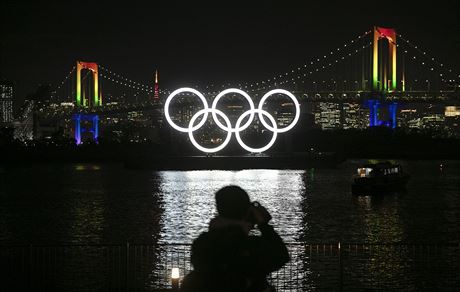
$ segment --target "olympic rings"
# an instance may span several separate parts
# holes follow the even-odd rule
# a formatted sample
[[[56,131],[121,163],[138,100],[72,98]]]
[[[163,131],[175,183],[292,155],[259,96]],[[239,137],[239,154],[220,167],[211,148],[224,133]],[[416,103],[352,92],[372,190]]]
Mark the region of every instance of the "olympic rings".
[[[199,97],[203,103],[204,107],[204,109],[208,109],[208,105],[206,100],[204,96],[198,91],[192,88],[188,88],[184,87],[176,90],[169,95],[165,103],[165,107],[164,110],[165,116],[169,124],[175,129],[181,132],[185,132],[194,131],[198,129],[203,126],[207,119],[208,113],[209,112],[205,112],[205,115],[201,122],[196,126],[190,129],[188,128],[184,128],[176,125],[172,120],[169,114],[169,105],[173,97],[180,93],[186,92],[190,92],[193,93]]]
[[[200,150],[204,152],[211,153],[217,152],[224,148],[229,142],[231,138],[231,131],[228,131],[227,136],[225,140],[222,144],[215,148],[206,148],[198,144],[195,139],[193,135],[193,131],[188,131],[190,140],[195,147]],[[193,125],[195,121],[200,115],[205,114],[207,115],[207,113],[212,111],[213,115],[217,114],[221,116],[224,120],[228,127],[229,128],[231,128],[231,124],[229,119],[228,118],[224,113],[219,110],[215,109],[214,110],[207,108],[199,111],[192,117],[189,123],[189,128],[193,128]]]
[[[272,115],[265,111],[260,109],[255,109],[254,112],[258,112],[259,116],[264,115],[266,115],[269,119],[272,124],[274,129],[272,138],[269,143],[265,146],[260,148],[252,148],[246,145],[241,139],[240,135],[240,131],[235,132],[236,138],[241,147],[250,152],[263,152],[270,148],[275,142],[275,141],[277,137],[277,130],[276,132],[277,127],[276,122]],[[235,127],[238,128],[241,122],[246,115],[248,115],[249,111],[247,111],[241,115],[238,119]]]
[[[259,111],[259,118],[261,122],[265,127],[271,131],[275,131],[279,133],[287,132],[288,131],[293,128],[298,121],[298,120],[300,116],[300,105],[297,100],[295,96],[293,94],[286,90],[280,89],[274,89],[265,94],[261,99],[259,103],[258,109],[261,110],[267,98],[274,94],[278,94],[277,93],[286,95],[292,100],[294,104],[296,109],[296,113],[294,118],[290,125],[284,128],[280,129],[276,129],[269,126],[265,121],[263,117]]]
[[[254,105],[252,100],[249,95],[245,92],[239,89],[231,89],[231,88],[225,90],[221,92],[216,96],[214,100],[211,108],[215,111],[217,104],[221,97],[222,97],[228,93],[237,93],[245,97],[248,102],[250,106],[250,117],[247,122],[241,129],[237,129],[237,127],[234,128],[236,129],[232,129],[231,126],[227,128],[223,126],[217,118],[217,117],[214,111],[212,111],[213,118],[216,123],[221,129],[226,131],[235,132],[240,131],[245,129],[249,126],[252,121],[254,117]]]
[[[262,97],[256,109],[252,100],[248,94],[242,90],[234,88],[227,89],[219,93],[215,98],[210,109],[204,96],[198,91],[192,88],[184,87],[173,91],[168,97],[165,103],[164,111],[166,119],[171,126],[178,131],[188,133],[191,143],[200,151],[208,153],[215,153],[225,148],[230,141],[233,132],[238,142],[241,147],[250,152],[262,152],[268,150],[275,143],[278,133],[286,132],[293,128],[299,119],[300,113],[300,106],[295,96],[287,90],[279,89],[275,89],[268,92]],[[177,95],[185,92],[189,92],[199,97],[203,104],[204,108],[195,113],[191,119],[187,128],[178,126],[171,118],[169,111],[169,107],[172,99]],[[296,112],[293,121],[287,126],[283,128],[278,128],[275,118],[269,113],[262,109],[265,102],[270,96],[275,94],[282,94],[286,95],[293,101]],[[207,148],[198,144],[192,133],[202,127],[207,120],[209,112],[211,113],[214,121],[219,128],[227,132],[227,136],[222,144],[214,148]],[[234,93],[242,95],[248,101],[250,109],[241,114],[233,129],[229,119],[224,113],[216,108],[219,100],[228,93]],[[240,136],[240,132],[248,128],[253,121],[256,113],[263,126],[274,134],[268,144],[259,148],[253,148],[246,145],[242,140]],[[202,120],[195,126],[195,121],[201,116],[203,116]],[[244,118],[249,115],[248,121],[242,125],[241,124]],[[226,125],[222,124],[216,116],[220,116],[224,121]],[[266,122],[264,115],[270,121],[271,125]]]

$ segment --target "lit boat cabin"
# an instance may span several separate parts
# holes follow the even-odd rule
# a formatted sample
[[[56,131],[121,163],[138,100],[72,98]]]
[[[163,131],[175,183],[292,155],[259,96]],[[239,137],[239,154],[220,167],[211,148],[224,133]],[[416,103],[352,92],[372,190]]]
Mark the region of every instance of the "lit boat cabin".
[[[357,173],[358,177],[364,178],[365,177],[370,177],[392,175],[397,175],[401,174],[402,170],[400,165],[396,165],[387,163],[381,163],[377,164],[371,164],[362,166],[357,169]]]

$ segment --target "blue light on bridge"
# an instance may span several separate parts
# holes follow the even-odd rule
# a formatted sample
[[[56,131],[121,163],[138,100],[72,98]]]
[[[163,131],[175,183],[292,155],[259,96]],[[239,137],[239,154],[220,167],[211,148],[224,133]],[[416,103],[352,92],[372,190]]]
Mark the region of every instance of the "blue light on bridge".
[[[91,134],[93,141],[97,142],[99,130],[99,116],[94,114],[75,114],[74,113],[73,118],[75,122],[75,132],[74,136],[76,141],[76,144],[79,145],[82,143],[82,133],[87,132],[91,133]],[[88,129],[84,127],[82,129],[81,122],[87,121],[91,122],[91,127]]]
[[[379,110],[383,105],[380,101],[372,99],[368,100],[367,101],[367,105],[370,111],[369,114],[369,125],[370,127],[379,126],[384,126],[389,127],[393,129],[395,129],[397,125],[397,121],[396,117],[397,111],[397,102],[392,102],[387,105],[389,118],[388,120],[379,120],[378,116]]]

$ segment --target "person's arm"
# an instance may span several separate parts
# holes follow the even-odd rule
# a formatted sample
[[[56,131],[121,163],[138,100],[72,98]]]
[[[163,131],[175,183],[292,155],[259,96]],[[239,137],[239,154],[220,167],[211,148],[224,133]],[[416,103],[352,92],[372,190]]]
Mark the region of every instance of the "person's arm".
[[[260,250],[263,254],[259,255],[263,269],[268,273],[275,271],[279,269],[290,260],[289,254],[286,246],[284,242],[272,226],[267,223],[263,224],[259,224],[258,227],[262,234],[258,241]]]
[[[251,247],[253,255],[255,268],[254,268],[265,272],[266,274],[277,270],[290,260],[289,255],[286,245],[278,234],[271,225],[267,224],[272,218],[267,209],[258,203],[256,203],[254,208],[252,208],[253,216],[255,222],[261,232],[261,236],[251,238]]]

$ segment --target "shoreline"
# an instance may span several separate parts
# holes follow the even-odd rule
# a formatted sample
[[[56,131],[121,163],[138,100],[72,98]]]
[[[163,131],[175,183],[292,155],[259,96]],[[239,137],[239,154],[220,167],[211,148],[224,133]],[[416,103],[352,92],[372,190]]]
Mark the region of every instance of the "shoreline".
[[[0,166],[4,167],[40,164],[102,163],[119,164],[128,169],[176,170],[230,170],[253,169],[298,169],[321,168],[336,168],[342,163],[348,160],[401,160],[414,161],[418,160],[429,161],[443,160],[460,161],[460,157],[454,156],[449,157],[443,153],[412,153],[412,155],[403,155],[396,153],[386,155],[382,153],[375,153],[375,155],[347,156],[332,152],[320,152],[312,154],[307,152],[261,154],[231,155],[160,155],[156,153],[145,151],[136,151],[128,153],[127,151],[105,151],[101,149],[94,148],[92,149],[57,149],[53,151],[46,150],[20,151],[3,152],[3,156],[0,162]]]

